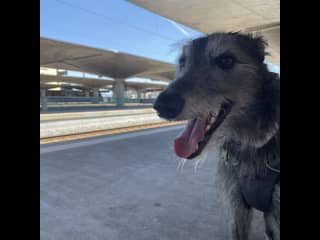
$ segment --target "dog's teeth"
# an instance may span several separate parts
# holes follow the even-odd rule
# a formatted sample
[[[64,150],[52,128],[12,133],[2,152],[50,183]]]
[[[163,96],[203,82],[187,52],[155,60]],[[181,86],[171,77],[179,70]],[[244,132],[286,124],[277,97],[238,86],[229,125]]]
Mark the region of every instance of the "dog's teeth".
[[[215,120],[215,118],[213,116],[210,120],[210,124],[213,124]]]
[[[208,131],[209,130],[211,126],[209,125],[207,125],[205,130]]]

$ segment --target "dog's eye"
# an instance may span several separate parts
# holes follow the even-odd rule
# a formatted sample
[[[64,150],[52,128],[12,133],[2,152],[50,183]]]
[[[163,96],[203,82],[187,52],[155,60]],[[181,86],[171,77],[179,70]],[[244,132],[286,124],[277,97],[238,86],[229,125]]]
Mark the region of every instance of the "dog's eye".
[[[221,56],[217,58],[216,61],[215,61],[218,66],[219,67],[223,69],[230,69],[234,66],[235,62],[235,61],[234,57],[230,56]]]
[[[184,67],[186,62],[186,58],[185,57],[181,57],[179,60],[179,67],[182,68]]]

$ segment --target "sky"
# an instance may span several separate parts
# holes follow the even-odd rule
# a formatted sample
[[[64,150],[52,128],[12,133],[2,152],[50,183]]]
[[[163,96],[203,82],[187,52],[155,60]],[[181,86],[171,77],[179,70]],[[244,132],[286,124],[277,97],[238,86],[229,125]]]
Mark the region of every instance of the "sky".
[[[202,35],[202,33],[177,23],[158,15],[137,6],[125,0],[40,0],[40,36],[93,47],[116,50],[127,53],[172,63],[176,62],[181,44],[190,38],[194,38]]]
[[[191,37],[199,36],[203,33],[198,32],[180,24],[177,25],[185,30],[183,32],[167,19],[137,6],[124,0],[40,0],[40,34],[41,36],[104,49],[111,49],[136,55],[173,63],[175,62],[179,51],[179,44]]]

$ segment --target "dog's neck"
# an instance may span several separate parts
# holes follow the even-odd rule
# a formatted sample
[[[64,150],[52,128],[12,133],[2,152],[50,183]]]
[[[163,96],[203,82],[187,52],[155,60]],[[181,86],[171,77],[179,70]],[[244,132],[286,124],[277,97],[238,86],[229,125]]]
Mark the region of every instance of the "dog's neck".
[[[276,74],[268,72],[263,75],[267,76],[261,81],[263,81],[256,93],[255,98],[252,104],[242,109],[242,114],[234,117],[231,119],[230,124],[232,131],[232,138],[236,141],[240,141],[242,145],[256,148],[260,148],[270,141],[277,133],[280,128],[280,80]]]
[[[252,105],[244,109],[242,115],[234,116],[228,127],[231,128],[230,135],[225,137],[220,148],[225,155],[226,153],[225,161],[235,165],[241,163],[241,167],[236,167],[239,171],[239,176],[265,176],[271,172],[273,172],[264,164],[258,164],[259,160],[268,161],[270,166],[276,169],[280,169],[280,115],[280,100],[279,98],[280,86],[278,77],[273,79],[266,79],[265,81],[258,90]]]

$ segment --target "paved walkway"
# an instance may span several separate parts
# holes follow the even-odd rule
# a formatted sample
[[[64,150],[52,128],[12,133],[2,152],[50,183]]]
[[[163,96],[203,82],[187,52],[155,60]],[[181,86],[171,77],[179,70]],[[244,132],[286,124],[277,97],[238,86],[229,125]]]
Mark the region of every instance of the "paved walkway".
[[[182,170],[177,170],[178,162],[172,151],[172,140],[179,132],[182,126],[175,126],[135,132],[55,144],[42,145],[40,149],[41,156],[40,165],[41,169],[40,200],[41,217],[40,232],[41,240],[181,240],[218,240],[229,239],[228,220],[223,213],[214,184],[215,157],[210,158],[195,170],[192,162],[187,162]],[[256,215],[251,240],[263,240],[263,224],[261,220],[261,215]]]

